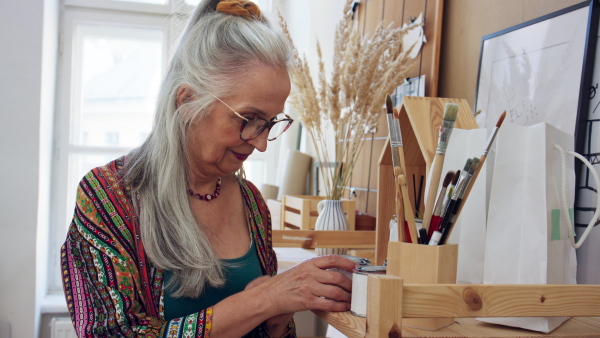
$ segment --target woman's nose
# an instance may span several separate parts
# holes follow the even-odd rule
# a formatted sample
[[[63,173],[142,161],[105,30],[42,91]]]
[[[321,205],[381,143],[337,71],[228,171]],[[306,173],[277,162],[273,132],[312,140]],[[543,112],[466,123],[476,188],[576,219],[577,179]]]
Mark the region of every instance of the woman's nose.
[[[262,152],[266,151],[267,147],[269,130],[265,129],[262,133],[255,138],[247,142],[256,148],[258,151]]]

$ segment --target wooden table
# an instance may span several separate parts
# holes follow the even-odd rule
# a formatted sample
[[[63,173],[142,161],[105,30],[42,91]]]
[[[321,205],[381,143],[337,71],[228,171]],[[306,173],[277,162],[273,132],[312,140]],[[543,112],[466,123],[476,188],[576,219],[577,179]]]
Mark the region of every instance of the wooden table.
[[[549,334],[545,334],[527,330],[514,328],[493,324],[485,323],[472,318],[456,318],[454,324],[436,331],[431,331],[405,327],[402,328],[402,337],[409,337],[513,337],[600,337],[600,317],[573,317]],[[366,319],[352,315],[350,312],[331,312],[313,311],[314,313],[348,337],[364,337],[366,330]]]

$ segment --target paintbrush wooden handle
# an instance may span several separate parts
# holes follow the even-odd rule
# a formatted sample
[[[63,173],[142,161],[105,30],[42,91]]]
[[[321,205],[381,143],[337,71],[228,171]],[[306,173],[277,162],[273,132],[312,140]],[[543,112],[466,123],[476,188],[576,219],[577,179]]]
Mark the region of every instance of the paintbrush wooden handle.
[[[413,217],[412,207],[410,203],[408,191],[408,188],[405,183],[401,188],[404,202],[404,206],[405,212],[408,216],[406,219],[411,237],[411,242],[417,244],[418,244],[418,233],[414,216]]]
[[[396,216],[398,232],[398,241],[401,242],[406,242],[406,237],[404,225],[404,218],[403,200],[401,190],[396,184]]]
[[[395,183],[396,197],[396,212],[398,231],[398,242],[406,242],[405,234],[404,223],[405,216],[403,204],[402,190],[400,185],[398,184],[399,180],[399,176],[401,175],[399,167],[394,167],[394,176],[396,184]]]
[[[412,243],[418,243],[418,237],[416,225],[414,218],[415,218],[415,214],[411,205],[408,192],[408,188],[406,182],[406,166],[404,154],[403,147],[398,147],[397,149],[400,165],[399,172],[396,178],[402,192],[402,196],[404,208],[404,213],[408,226]],[[402,221],[402,227],[404,227],[404,223]]]
[[[422,225],[424,229],[429,230],[435,202],[442,172],[444,159],[444,155],[436,154],[434,158],[433,162],[426,181],[427,191],[425,204],[425,208]]]
[[[401,170],[395,168],[395,172],[399,173],[396,177],[396,188],[401,190],[404,209],[404,214],[408,227],[411,238],[411,243],[418,243],[418,235],[413,213],[412,206],[409,199],[408,188],[406,184],[406,180],[404,175],[398,172]],[[400,220],[399,218],[399,225],[401,222],[401,226],[404,227],[404,219]]]

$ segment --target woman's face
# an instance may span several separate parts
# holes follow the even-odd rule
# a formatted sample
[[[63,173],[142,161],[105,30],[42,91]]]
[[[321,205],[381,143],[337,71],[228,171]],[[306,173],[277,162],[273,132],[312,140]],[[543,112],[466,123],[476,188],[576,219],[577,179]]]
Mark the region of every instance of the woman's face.
[[[191,172],[200,173],[204,176],[224,176],[240,169],[243,163],[255,149],[262,152],[266,151],[268,131],[249,141],[242,141],[239,136],[240,130],[243,120],[232,111],[230,107],[242,116],[247,117],[260,117],[268,121],[283,111],[285,102],[289,95],[291,86],[288,74],[285,69],[277,69],[264,65],[256,64],[239,77],[235,87],[228,96],[218,97],[229,107],[217,100],[206,118],[192,123],[187,132],[187,143]]]

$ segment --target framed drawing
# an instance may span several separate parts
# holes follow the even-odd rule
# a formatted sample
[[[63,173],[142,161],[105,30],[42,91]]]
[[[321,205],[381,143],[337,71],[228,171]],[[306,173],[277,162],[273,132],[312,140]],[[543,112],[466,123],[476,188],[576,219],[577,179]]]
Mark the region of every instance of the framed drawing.
[[[481,112],[477,117],[477,121],[481,127],[492,128],[503,111],[507,112],[507,121],[515,124],[530,125],[542,122],[547,122],[572,135],[577,135],[578,121],[584,118],[588,106],[580,104],[589,97],[590,76],[584,79],[584,75],[591,73],[592,62],[594,50],[588,50],[588,37],[592,14],[596,12],[595,1],[587,1],[484,37],[482,43],[477,88],[474,109]]]
[[[594,48],[595,52],[593,72],[590,73],[592,78],[590,89],[587,98],[588,109],[587,116],[583,121],[584,125],[580,130],[580,137],[583,141],[583,146],[579,151],[594,165],[596,173],[600,173],[600,94],[599,90],[600,78],[600,28],[598,23],[600,19],[598,15],[593,22],[596,26],[591,26],[591,31],[595,33],[590,41],[589,48]],[[580,235],[591,220],[596,211],[596,201],[600,187],[596,187],[592,179],[590,170],[583,165],[579,172],[577,187],[575,214],[576,233]],[[600,229],[595,228],[590,234],[586,242],[577,251],[578,268],[577,273],[578,283],[587,284],[600,283],[600,265],[597,258],[600,253]],[[600,220],[596,220],[595,225],[600,225]]]
[[[600,172],[600,96],[598,92],[600,80],[600,54],[599,7],[598,0],[590,0],[484,37],[482,43],[477,88],[474,109],[481,112],[476,119],[481,127],[493,127],[502,111],[507,111],[507,120],[514,124],[530,125],[542,122],[547,122],[575,136],[576,151],[585,156]],[[594,187],[589,177],[589,170],[576,160],[577,188],[575,204],[575,222],[577,227],[586,226],[596,210],[595,205],[599,187]],[[600,230],[594,229],[593,234],[578,251],[578,283],[600,283],[600,268],[596,262],[600,249]]]

